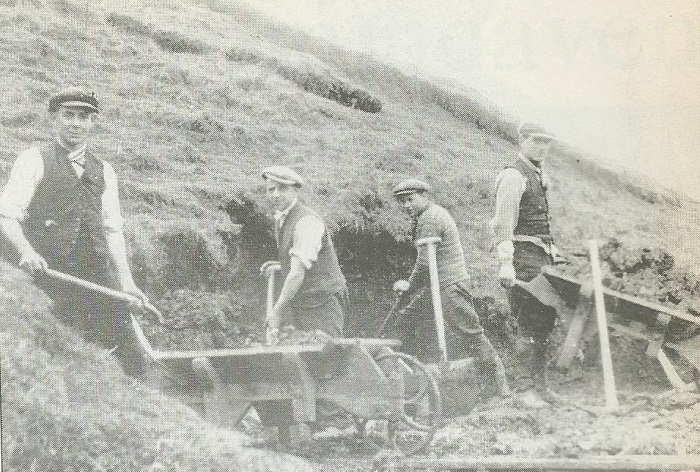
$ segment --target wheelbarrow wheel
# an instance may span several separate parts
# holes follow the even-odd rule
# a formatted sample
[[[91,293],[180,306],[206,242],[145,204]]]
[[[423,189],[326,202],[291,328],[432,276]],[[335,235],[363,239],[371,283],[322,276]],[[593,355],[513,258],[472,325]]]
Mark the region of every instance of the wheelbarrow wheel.
[[[380,367],[388,372],[398,369],[404,374],[404,386],[403,405],[400,418],[388,420],[387,431],[385,438],[385,446],[398,450],[406,455],[414,454],[424,449],[431,441],[442,420],[442,402],[437,381],[421,362],[414,357],[406,354],[393,352],[385,352],[374,357]],[[373,443],[375,438],[371,436],[371,432],[363,431],[366,439],[365,443]]]

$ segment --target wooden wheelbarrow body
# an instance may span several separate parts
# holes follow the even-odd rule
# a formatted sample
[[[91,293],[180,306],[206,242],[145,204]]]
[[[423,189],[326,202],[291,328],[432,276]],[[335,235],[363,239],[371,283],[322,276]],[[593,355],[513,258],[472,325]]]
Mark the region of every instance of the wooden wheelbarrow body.
[[[700,329],[700,317],[637,297],[604,288],[603,292],[609,327],[619,333],[648,342],[646,354],[658,359],[673,386],[677,388],[686,387],[666,355],[663,348],[672,349],[687,360],[696,370],[700,370],[700,338],[697,334]],[[543,273],[528,283],[519,283],[517,289],[526,290],[545,304],[555,308],[567,331],[567,335],[556,361],[558,369],[567,369],[579,349],[579,343],[597,332],[593,314],[592,287],[587,281],[564,275],[551,268],[544,268]],[[682,340],[674,340],[669,335],[669,324],[675,319],[684,321],[697,328],[690,336]]]
[[[408,454],[419,451],[429,443],[442,419],[442,404],[437,383],[425,366],[411,356],[393,351],[401,342],[389,339],[332,339],[320,344],[263,346],[195,351],[153,351],[136,320],[132,319],[133,328],[151,362],[145,379],[148,384],[191,406],[206,419],[219,426],[228,427],[237,425],[250,409],[254,409],[264,426],[278,426],[281,441],[289,440],[290,426],[319,421],[319,404],[351,414],[362,431],[368,420],[385,420],[388,425],[387,445]]]
[[[397,368],[394,375],[378,365],[374,358],[379,352],[398,345],[398,341],[378,339],[340,339],[324,344],[256,347],[197,351],[180,351],[152,352],[153,366],[149,374],[149,383],[155,384],[168,395],[178,398],[193,407],[209,420],[221,426],[232,426],[238,423],[250,408],[255,408],[264,426],[289,425],[316,421],[316,400],[326,400],[334,403],[355,416],[367,419],[399,419],[406,382],[412,381]]]

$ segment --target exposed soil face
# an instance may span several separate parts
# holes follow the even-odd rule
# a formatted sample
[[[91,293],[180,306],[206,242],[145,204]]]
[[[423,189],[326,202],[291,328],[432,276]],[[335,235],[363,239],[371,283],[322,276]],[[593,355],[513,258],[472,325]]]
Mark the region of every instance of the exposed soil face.
[[[612,334],[611,344],[620,404],[618,411],[605,413],[601,370],[596,338],[591,340],[567,373],[550,372],[552,388],[566,399],[567,405],[539,410],[526,409],[517,394],[509,400],[480,403],[472,410],[473,401],[464,396],[477,393],[459,388],[459,384],[444,382],[441,387],[449,420],[438,432],[427,453],[434,456],[459,455],[482,456],[500,454],[527,457],[580,457],[586,455],[699,453],[700,417],[700,395],[690,392],[667,393],[670,386],[657,360],[645,354],[646,342]],[[147,335],[158,349],[195,349],[260,345],[263,338],[262,325],[265,281],[257,275],[259,264],[275,256],[268,218],[250,202],[237,206],[236,223],[243,224],[240,234],[235,238],[239,274],[247,274],[235,292],[212,292],[181,289],[169,292],[156,303],[168,319],[168,327],[154,326],[144,319]],[[389,311],[392,301],[391,282],[409,274],[415,253],[410,244],[396,240],[385,231],[368,232],[342,227],[335,234],[334,239],[350,289],[351,301],[346,332],[347,336],[370,337]],[[602,246],[600,252],[605,285],[615,290],[685,309],[696,315],[694,302],[698,295],[698,279],[674,269],[673,258],[663,250],[652,248],[628,248],[613,240]],[[304,441],[294,452],[320,464],[322,468],[342,470],[371,470],[372,451],[367,451],[351,430],[315,434],[312,440]],[[517,328],[503,300],[492,296],[474,300],[489,335],[502,354],[513,386],[519,385],[523,370],[513,356]],[[252,444],[261,447],[277,447],[275,432],[262,427],[250,416],[239,428],[251,436]],[[566,274],[584,279],[589,276],[588,254],[582,253],[572,257],[571,264],[557,267]],[[283,343],[294,344],[325,341],[314,334],[287,330],[281,336]],[[690,322],[674,323],[676,335],[685,338],[698,331]],[[553,334],[554,345],[560,344],[566,334],[561,326]],[[680,371],[686,380],[693,378],[694,373]]]

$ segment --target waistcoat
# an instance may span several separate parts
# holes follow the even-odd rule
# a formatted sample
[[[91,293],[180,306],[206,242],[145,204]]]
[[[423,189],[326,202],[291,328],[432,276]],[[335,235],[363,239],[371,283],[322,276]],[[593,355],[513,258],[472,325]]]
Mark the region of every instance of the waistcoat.
[[[74,262],[70,259],[83,255],[100,258],[108,254],[102,222],[102,194],[105,188],[103,163],[86,150],[85,156],[86,160],[83,176],[78,177],[67,157],[68,151],[54,141],[40,146],[44,169],[44,175],[38,186],[27,210],[27,215],[22,224],[25,236],[35,250],[43,256],[49,264],[61,268]]]
[[[541,175],[527,165],[519,157],[511,167],[516,169],[525,177],[527,182],[525,191],[520,201],[518,222],[514,230],[514,235],[523,235],[540,237],[544,242],[551,242],[550,228],[549,223],[549,213],[546,189],[543,185]]]
[[[326,228],[323,235],[322,245],[317,259],[306,272],[305,276],[297,296],[311,295],[322,293],[334,293],[345,290],[345,279],[341,271],[333,244]],[[278,254],[281,265],[281,280],[285,280],[291,268],[291,260],[289,252],[293,244],[293,238],[296,225],[304,216],[311,215],[317,216],[315,212],[298,201],[287,215],[279,232]]]

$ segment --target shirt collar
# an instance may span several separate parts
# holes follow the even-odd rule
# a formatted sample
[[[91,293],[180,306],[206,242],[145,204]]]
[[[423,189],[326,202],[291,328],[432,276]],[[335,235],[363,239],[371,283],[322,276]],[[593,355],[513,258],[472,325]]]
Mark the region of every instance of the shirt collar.
[[[283,220],[297,203],[298,202],[298,198],[294,198],[287,208],[281,211],[276,210],[274,216],[275,220],[278,221]]]
[[[74,162],[84,166],[85,164],[85,154],[87,143],[72,151],[69,150],[67,157],[70,162]],[[60,146],[67,150],[68,150],[67,146],[61,141],[60,137],[56,137],[57,141]]]
[[[535,165],[527,158],[521,153],[519,153],[519,158],[531,169],[537,172],[537,173],[541,173],[541,168]]]

